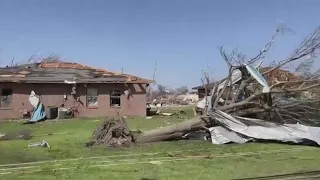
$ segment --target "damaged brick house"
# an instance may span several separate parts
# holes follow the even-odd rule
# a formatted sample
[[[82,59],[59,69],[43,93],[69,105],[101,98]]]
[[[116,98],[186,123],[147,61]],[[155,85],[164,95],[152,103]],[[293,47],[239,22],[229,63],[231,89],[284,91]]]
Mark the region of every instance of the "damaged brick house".
[[[207,96],[209,96],[211,92],[212,88],[213,89],[215,85],[215,83],[211,83],[206,85],[207,87],[207,95],[206,94],[205,86],[203,85],[197,86],[192,88],[192,90],[197,90],[197,92],[199,100],[203,99],[206,95]]]
[[[265,77],[268,79],[266,79],[269,83],[274,84],[276,80],[277,81],[282,81],[297,80],[301,79],[301,76],[295,73],[293,73],[287,70],[281,69],[276,69],[271,72],[267,74],[269,75]],[[205,90],[205,86],[203,85],[198,86],[191,89],[196,90],[197,90],[198,94],[199,100],[203,99],[206,95]],[[211,92],[215,86],[215,83],[210,83],[206,85],[207,89],[207,96],[211,95]],[[267,71],[271,69],[273,67],[262,67],[258,70],[262,73]]]
[[[32,110],[32,106],[28,99],[31,91],[34,91],[40,98],[45,107],[62,107],[75,109],[75,117],[88,117],[111,116],[119,114],[129,116],[146,116],[146,106],[147,100],[146,93],[146,89],[151,81],[149,80],[126,74],[112,72],[102,69],[97,69],[76,63],[64,62],[42,62],[12,67],[0,68],[0,90],[1,94],[0,109],[0,119],[19,119],[23,117],[23,113]]]

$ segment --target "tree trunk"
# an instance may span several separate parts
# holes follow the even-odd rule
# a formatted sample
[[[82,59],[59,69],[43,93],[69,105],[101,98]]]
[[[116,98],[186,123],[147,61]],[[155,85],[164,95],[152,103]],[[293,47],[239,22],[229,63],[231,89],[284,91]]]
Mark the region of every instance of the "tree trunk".
[[[140,134],[135,135],[134,138],[137,143],[142,143],[159,141],[163,141],[177,139],[181,139],[183,135],[184,135],[190,132],[195,131],[200,129],[208,124],[208,121],[203,118],[198,117],[186,121],[175,124],[159,129],[155,129],[143,132]]]
[[[123,119],[121,117],[117,118],[110,118],[105,120],[101,125],[97,127],[96,131],[93,133],[91,141],[87,143],[87,147],[95,144],[99,145],[100,144],[104,144],[108,146],[127,146],[131,145],[135,143],[144,143],[169,140],[180,139],[182,138],[182,136],[190,132],[198,130],[205,126],[209,124],[209,120],[203,117],[199,117],[189,120],[172,125],[159,129],[154,129],[149,131],[141,132],[137,132],[129,131],[127,125]]]

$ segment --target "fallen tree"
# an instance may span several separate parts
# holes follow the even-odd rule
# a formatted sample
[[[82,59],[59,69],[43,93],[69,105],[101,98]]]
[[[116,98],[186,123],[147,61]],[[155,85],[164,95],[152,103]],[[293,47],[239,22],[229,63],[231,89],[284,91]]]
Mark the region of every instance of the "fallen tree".
[[[318,114],[318,109],[320,101],[318,91],[320,85],[319,72],[310,73],[311,68],[316,56],[315,56],[320,47],[320,28],[318,28],[298,46],[288,58],[281,60],[269,67],[261,68],[261,63],[256,67],[253,66],[258,62],[263,60],[265,55],[270,49],[276,38],[286,30],[283,26],[278,26],[270,41],[265,46],[255,57],[249,58],[235,51],[229,53],[221,47],[218,48],[222,57],[228,66],[228,73],[227,77],[217,82],[215,86],[212,90],[212,97],[206,98],[206,106],[203,108],[204,114],[193,119],[165,127],[144,132],[131,132],[122,118],[108,119],[101,125],[97,129],[94,133],[92,139],[91,144],[105,144],[113,146],[129,145],[135,143],[142,143],[169,140],[180,139],[186,134],[190,132],[208,128],[214,126],[218,123],[213,112],[219,110],[235,116],[255,118],[278,123],[302,123],[300,124],[314,125],[314,119]],[[300,63],[296,68],[289,70],[284,70],[284,67],[289,64],[296,64]],[[209,82],[208,78],[204,82]]]

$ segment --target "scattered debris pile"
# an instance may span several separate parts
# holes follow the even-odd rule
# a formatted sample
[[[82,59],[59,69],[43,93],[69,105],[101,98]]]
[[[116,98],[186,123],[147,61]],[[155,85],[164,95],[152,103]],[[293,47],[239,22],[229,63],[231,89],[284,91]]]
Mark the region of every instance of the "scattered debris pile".
[[[180,94],[172,93],[173,94],[168,94],[156,97],[150,104],[153,108],[158,107],[176,107],[183,106],[194,105],[199,99],[197,94],[193,93]]]
[[[183,110],[178,110],[170,112],[162,112],[161,108],[156,111],[149,111],[149,113],[147,113],[147,115],[146,119],[152,119],[153,116],[159,116],[163,117],[168,116],[177,118],[182,119],[187,119],[188,117],[187,113]]]

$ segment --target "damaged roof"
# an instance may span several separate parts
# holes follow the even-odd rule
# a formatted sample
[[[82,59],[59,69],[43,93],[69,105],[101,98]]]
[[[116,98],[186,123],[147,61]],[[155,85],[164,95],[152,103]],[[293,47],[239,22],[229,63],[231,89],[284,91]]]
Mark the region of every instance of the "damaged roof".
[[[199,86],[194,87],[191,89],[196,90],[201,89],[205,89],[204,85],[201,85]],[[213,88],[215,85],[214,81],[213,83],[211,83],[207,84],[207,88]]]
[[[279,81],[297,81],[302,79],[302,78],[299,74],[293,73],[287,70],[281,69],[277,68],[279,69],[272,70],[274,71],[269,72],[267,77],[271,80],[273,79],[277,79]],[[263,73],[273,68],[271,67],[264,67],[259,69],[260,72]]]
[[[0,68],[0,82],[8,82],[31,83],[135,83],[148,84],[154,81],[127,74],[113,72],[103,69],[95,68],[85,65],[77,63],[67,62],[43,62],[41,63],[35,63],[22,65],[11,67]]]
[[[296,81],[301,80],[302,77],[299,75],[291,72],[287,70],[281,69],[278,68],[268,73],[267,80],[275,80],[275,79],[279,81]],[[273,68],[271,67],[263,67],[259,69],[260,73],[263,73]],[[199,89],[205,89],[203,84],[199,86],[191,88],[196,90]],[[213,88],[215,85],[215,83],[211,83],[207,85],[207,88]]]

